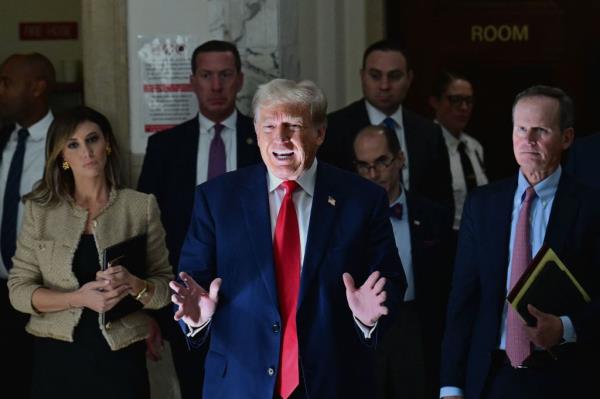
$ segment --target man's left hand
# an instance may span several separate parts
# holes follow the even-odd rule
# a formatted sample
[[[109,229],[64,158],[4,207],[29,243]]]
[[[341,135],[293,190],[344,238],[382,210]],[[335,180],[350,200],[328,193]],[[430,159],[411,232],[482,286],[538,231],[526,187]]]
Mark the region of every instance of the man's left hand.
[[[369,327],[373,326],[382,315],[388,315],[388,308],[383,305],[386,299],[386,292],[384,288],[386,281],[385,277],[381,277],[379,271],[374,271],[360,288],[356,288],[353,277],[348,273],[343,273],[343,280],[346,290],[346,295],[349,307],[354,315],[360,322]]]
[[[529,303],[528,308],[529,313],[536,318],[537,322],[536,327],[532,327],[526,326],[526,331],[530,339],[535,345],[544,349],[548,349],[560,343],[563,335],[563,327],[562,322],[559,317],[551,314],[545,313],[537,309]]]

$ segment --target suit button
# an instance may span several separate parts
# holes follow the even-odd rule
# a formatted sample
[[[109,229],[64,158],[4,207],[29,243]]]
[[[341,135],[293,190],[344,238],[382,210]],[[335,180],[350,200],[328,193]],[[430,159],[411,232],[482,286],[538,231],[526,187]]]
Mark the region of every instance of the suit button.
[[[267,372],[269,376],[273,376],[275,373],[275,371],[273,367],[269,367],[267,370]]]
[[[272,326],[272,331],[275,333],[279,333],[281,329],[280,326],[279,322],[274,322]]]

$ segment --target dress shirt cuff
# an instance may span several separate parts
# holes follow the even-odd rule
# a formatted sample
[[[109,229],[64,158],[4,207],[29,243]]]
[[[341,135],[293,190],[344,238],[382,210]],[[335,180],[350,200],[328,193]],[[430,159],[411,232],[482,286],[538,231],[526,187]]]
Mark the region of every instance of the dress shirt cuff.
[[[567,316],[561,316],[560,318],[562,322],[563,328],[563,335],[562,337],[565,342],[573,343],[577,341],[577,336],[575,330],[571,321],[569,317]]]
[[[357,317],[353,315],[356,324],[364,335],[365,339],[371,339],[371,337],[377,326],[378,322],[377,322],[372,326],[367,326],[362,323]]]
[[[449,386],[445,386],[440,389],[440,398],[443,398],[449,396],[458,396],[463,397],[463,392],[461,388]]]
[[[194,338],[197,334],[203,330],[210,324],[211,318],[209,318],[206,322],[201,325],[197,327],[193,327],[186,324],[188,328],[188,333],[185,335],[189,338]]]

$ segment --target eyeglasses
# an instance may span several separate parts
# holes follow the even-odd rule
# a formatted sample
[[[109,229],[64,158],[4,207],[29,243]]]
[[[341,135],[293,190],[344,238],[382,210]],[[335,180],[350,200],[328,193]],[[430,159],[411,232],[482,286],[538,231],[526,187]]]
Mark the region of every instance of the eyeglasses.
[[[368,174],[372,168],[373,169],[378,172],[380,172],[390,167],[396,158],[395,156],[391,157],[384,156],[384,157],[379,158],[372,163],[369,163],[361,161],[355,160],[354,163],[356,169],[359,174],[364,175]]]
[[[446,95],[446,97],[450,103],[451,105],[456,106],[462,105],[463,103],[468,106],[472,106],[474,101],[474,100],[473,96],[450,95],[449,95]]]

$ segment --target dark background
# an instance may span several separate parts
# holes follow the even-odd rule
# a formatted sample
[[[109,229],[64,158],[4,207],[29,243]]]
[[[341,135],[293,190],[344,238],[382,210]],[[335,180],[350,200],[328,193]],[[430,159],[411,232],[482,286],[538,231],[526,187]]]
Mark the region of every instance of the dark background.
[[[576,136],[580,137],[599,130],[598,124],[600,83],[600,1],[476,1],[428,0],[412,1],[388,0],[386,4],[386,17],[387,37],[399,41],[407,50],[415,74],[411,90],[405,102],[406,106],[428,117],[433,118],[433,111],[428,105],[427,101],[435,75],[442,67],[464,73],[473,82],[476,100],[472,119],[466,130],[484,145],[488,177],[495,179],[513,174],[518,169],[512,153],[512,132],[511,109],[513,99],[518,92],[534,84],[544,84],[561,87],[572,97],[575,103]]]

